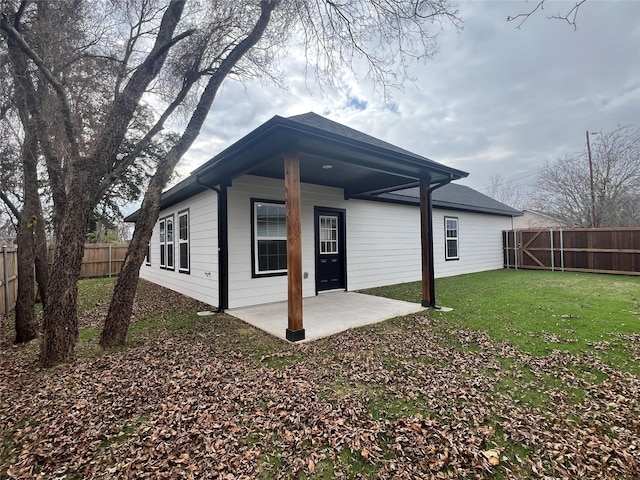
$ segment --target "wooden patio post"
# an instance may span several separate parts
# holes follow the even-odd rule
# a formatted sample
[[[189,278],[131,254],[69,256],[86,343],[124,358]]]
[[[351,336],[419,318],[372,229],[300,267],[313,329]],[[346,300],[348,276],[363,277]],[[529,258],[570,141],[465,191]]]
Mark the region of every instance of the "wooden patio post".
[[[289,152],[284,155],[285,198],[286,204],[287,240],[288,301],[288,327],[286,331],[286,339],[293,342],[305,339],[305,331],[303,327],[302,282],[301,204],[300,197],[300,175],[299,156],[298,152]]]
[[[435,299],[434,268],[432,246],[433,241],[432,226],[432,218],[431,197],[429,192],[431,180],[430,176],[426,175],[420,179],[420,208],[421,230],[421,249],[422,271],[422,306],[427,307],[435,307]]]

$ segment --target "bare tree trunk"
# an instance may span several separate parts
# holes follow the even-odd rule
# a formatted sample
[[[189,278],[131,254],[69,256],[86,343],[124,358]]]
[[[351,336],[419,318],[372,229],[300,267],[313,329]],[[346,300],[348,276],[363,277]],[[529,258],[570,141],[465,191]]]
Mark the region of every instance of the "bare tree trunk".
[[[42,366],[46,368],[74,360],[74,349],[78,334],[77,304],[78,280],[81,267],[89,216],[93,205],[92,199],[90,198],[91,186],[87,186],[86,171],[72,187],[67,198],[67,208],[58,239],[54,263],[51,272],[47,293],[47,300],[44,310],[44,331],[40,361]],[[85,178],[84,182],[80,179]]]
[[[19,225],[19,229],[17,237],[18,244],[17,255],[18,280],[17,297],[15,312],[15,329],[16,333],[15,344],[24,343],[37,338],[38,334],[37,324],[34,310],[35,300],[34,254],[32,233],[28,226],[30,218],[25,216],[23,211],[22,220]]]
[[[38,289],[38,294],[44,309],[47,302],[48,276],[49,274],[48,257],[48,248],[46,238],[45,223],[41,204],[38,197],[38,218],[35,231],[35,243],[34,247],[35,259],[35,270],[36,282]]]
[[[18,273],[18,288],[15,317],[16,343],[22,343],[30,341],[38,336],[37,323],[34,310],[35,304],[35,278],[34,269],[36,238],[36,233],[40,220],[40,203],[38,189],[37,167],[38,153],[38,142],[30,121],[27,115],[21,114],[22,120],[25,127],[25,136],[21,151],[23,174],[23,210],[21,214],[19,223],[17,261]]]
[[[115,286],[114,291],[105,322],[101,335],[100,344],[103,348],[112,348],[125,343],[131,317],[140,270],[152,233],[155,222],[159,214],[161,193],[174,168],[163,161],[160,166],[164,167],[162,171],[158,171],[151,181],[144,197],[140,216],[126,254],[122,269]]]
[[[40,362],[44,368],[73,360],[75,343],[78,336],[77,301],[78,284],[89,218],[92,210],[99,200],[101,179],[106,176],[118,151],[141,98],[151,81],[156,78],[167,57],[170,46],[191,33],[186,32],[174,38],[173,34],[183,12],[185,0],[172,0],[163,16],[153,48],[145,60],[132,75],[122,93],[117,96],[105,120],[105,127],[98,140],[93,155],[87,158],[80,158],[78,140],[69,109],[69,104],[63,85],[54,78],[49,79],[51,84],[58,94],[63,111],[68,111],[63,116],[72,153],[73,182],[66,198],[65,211],[60,230],[56,231],[57,243],[54,263],[51,270],[47,292],[47,302],[44,309],[44,331]],[[11,28],[6,25],[5,30],[11,32]]]
[[[209,80],[206,87],[182,136],[178,142],[159,163],[155,175],[151,180],[143,201],[133,238],[129,246],[124,264],[117,282],[101,336],[100,344],[104,349],[124,344],[129,326],[138,279],[145,252],[151,238],[153,227],[159,215],[161,193],[176,164],[197,138],[221,84],[235,65],[260,39],[270,21],[273,9],[277,6],[277,2],[261,1],[261,14],[251,32],[240,42],[232,50]]]

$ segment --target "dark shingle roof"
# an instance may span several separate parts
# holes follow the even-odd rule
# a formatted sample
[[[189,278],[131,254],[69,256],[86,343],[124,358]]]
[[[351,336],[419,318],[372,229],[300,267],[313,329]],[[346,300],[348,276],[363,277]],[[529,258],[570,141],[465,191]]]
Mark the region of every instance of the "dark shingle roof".
[[[313,112],[287,117],[290,120],[328,132],[333,134],[338,135],[374,146],[422,160],[433,162],[432,160],[396,146],[374,137],[326,118]]]
[[[432,196],[433,206],[438,208],[478,212],[509,216],[522,216],[522,212],[506,205],[469,187],[452,183],[450,183],[433,191]],[[379,198],[395,201],[403,201],[409,203],[419,203],[419,188],[415,187],[380,195]]]
[[[386,151],[402,156],[412,162],[425,162],[436,171],[444,172],[454,178],[464,177],[468,173],[455,170],[416,154],[311,112],[286,118],[276,116],[244,137],[240,140],[197,169],[188,178],[162,194],[162,209],[172,205],[204,190],[205,186],[199,182],[198,177],[205,171],[234,156],[236,150],[260,134],[268,135],[271,127],[281,126],[296,129],[295,125],[300,124],[300,131],[316,131],[328,139],[343,138],[356,148],[359,144],[371,146],[381,151]],[[511,216],[522,216],[521,212],[499,202],[468,187],[455,184],[448,184],[433,191],[433,205],[439,208],[469,211]],[[368,197],[372,200],[378,200],[414,204],[419,204],[419,191],[417,187]],[[135,212],[124,220],[129,221],[136,221],[138,212]]]

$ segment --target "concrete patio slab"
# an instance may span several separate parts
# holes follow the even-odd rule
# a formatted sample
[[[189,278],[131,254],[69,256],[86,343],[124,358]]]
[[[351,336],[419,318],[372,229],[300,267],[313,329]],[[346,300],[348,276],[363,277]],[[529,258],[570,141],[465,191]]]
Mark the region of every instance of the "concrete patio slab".
[[[377,323],[387,319],[419,312],[426,309],[418,304],[352,292],[341,291],[325,293],[316,296],[303,299],[303,310],[305,334],[305,342],[315,340],[356,327]],[[225,312],[279,338],[284,339],[288,321],[288,316],[287,301],[232,309]]]

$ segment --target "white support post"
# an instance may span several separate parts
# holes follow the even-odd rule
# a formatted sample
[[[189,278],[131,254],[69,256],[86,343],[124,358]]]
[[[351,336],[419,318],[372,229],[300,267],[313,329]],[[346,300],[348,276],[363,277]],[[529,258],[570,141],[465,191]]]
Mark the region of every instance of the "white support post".
[[[9,289],[8,266],[8,250],[6,245],[2,245],[3,269],[3,277],[2,281],[4,293],[4,315],[8,316],[10,311],[9,302]]]
[[[555,267],[554,248],[554,240],[553,229],[550,229],[550,248],[551,260],[550,258],[551,271],[555,271]]]
[[[563,273],[565,269],[564,266],[564,257],[563,238],[563,231],[562,227],[559,231],[560,243],[560,252],[561,266],[561,270]]]

